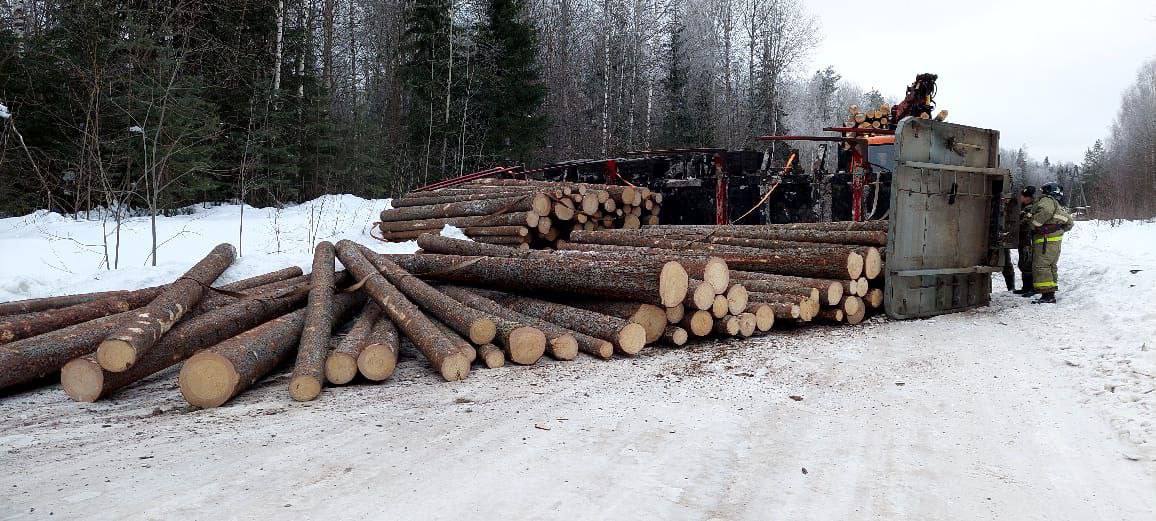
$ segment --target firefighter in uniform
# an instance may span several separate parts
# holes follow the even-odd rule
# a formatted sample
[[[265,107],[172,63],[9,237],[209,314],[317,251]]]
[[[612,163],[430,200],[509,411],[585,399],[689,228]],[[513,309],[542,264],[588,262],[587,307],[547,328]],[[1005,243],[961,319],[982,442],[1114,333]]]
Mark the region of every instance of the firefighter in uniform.
[[[1018,235],[1018,257],[1017,266],[1020,272],[1022,281],[1022,288],[1013,292],[1026,297],[1034,296],[1038,293],[1033,285],[1032,266],[1032,252],[1033,246],[1030,220],[1026,214],[1036,198],[1037,187],[1028,185],[1019,194],[1020,214]]]
[[[1074,226],[1070,213],[1061,204],[1063,194],[1060,186],[1055,183],[1050,183],[1040,188],[1042,193],[1034,199],[1025,216],[1032,231],[1032,270],[1033,286],[1042,296],[1033,303],[1056,303],[1055,294],[1058,288],[1058,274],[1057,265],[1060,254],[1063,234]]]

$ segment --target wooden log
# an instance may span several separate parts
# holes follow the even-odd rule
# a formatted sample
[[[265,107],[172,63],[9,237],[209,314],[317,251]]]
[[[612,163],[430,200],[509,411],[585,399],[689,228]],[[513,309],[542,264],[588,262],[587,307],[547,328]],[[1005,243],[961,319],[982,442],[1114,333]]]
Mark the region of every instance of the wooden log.
[[[710,312],[706,311],[691,311],[685,315],[680,325],[696,337],[703,337],[709,335],[714,327],[714,318]]]
[[[466,193],[453,193],[438,195],[438,192],[423,192],[420,197],[412,193],[406,196],[392,200],[390,205],[394,208],[400,208],[420,206],[431,206],[470,201],[487,200],[527,196],[526,190],[509,190],[507,191],[493,191]],[[548,213],[549,199],[542,195],[539,207],[535,207],[534,211],[540,213]]]
[[[649,262],[636,260],[616,261],[595,261],[583,259],[501,258],[422,254],[391,257],[406,270],[417,275],[448,281],[482,285],[516,291],[546,291],[635,301],[668,306],[683,302],[690,281],[685,270],[677,261]]]
[[[730,314],[737,316],[746,311],[749,303],[749,292],[743,284],[733,284],[727,291],[725,295],[728,305],[728,310]]]
[[[12,341],[30,337],[102,317],[137,309],[149,303],[162,291],[158,288],[154,291],[147,291],[124,292],[119,295],[62,308],[21,315],[17,315],[0,318],[0,344],[5,344]]]
[[[870,310],[876,310],[883,307],[884,299],[884,293],[882,289],[876,288],[870,288],[863,299]]]
[[[305,300],[305,291],[286,291],[283,296],[261,299],[246,299],[210,312],[186,319],[179,323],[171,330],[151,349],[144,354],[139,361],[126,371],[113,373],[103,370],[94,356],[90,354],[74,358],[61,368],[61,384],[67,395],[75,401],[94,402],[130,385],[181,362],[199,350],[217,344],[294,310]]]
[[[463,380],[468,374],[471,356],[454,345],[451,340],[441,333],[429,318],[399,290],[390,283],[365,256],[358,245],[349,241],[340,241],[336,247],[337,255],[340,260],[353,275],[364,284],[362,288],[382,309],[398,329],[408,337],[446,381]]]
[[[655,343],[661,336],[667,325],[666,313],[664,309],[651,304],[623,301],[610,301],[598,299],[567,299],[564,304],[582,309],[616,317],[641,325],[646,331],[646,344]]]
[[[524,226],[487,226],[483,227],[468,227],[463,230],[466,235],[471,238],[478,237],[496,236],[511,237],[527,237],[529,234],[529,229]]]
[[[661,227],[648,227],[643,229],[645,234],[674,231],[678,233],[700,233],[743,238],[784,241],[869,246],[886,246],[887,231],[849,231],[806,229],[780,229],[763,226],[740,226],[724,227],[691,226],[672,229],[660,230]],[[574,241],[587,242],[594,237],[582,236]],[[623,235],[640,235],[635,232]]]
[[[854,281],[855,285],[854,291],[849,292],[853,295],[862,297],[866,296],[871,286],[870,281],[866,277],[862,277]]]
[[[865,319],[866,313],[866,307],[857,296],[846,297],[849,302],[852,299],[861,301],[857,305],[853,304],[850,305],[845,301],[843,308],[844,312],[844,319],[848,325],[858,325]]]
[[[725,315],[724,317],[718,318],[715,322],[715,333],[728,336],[738,336],[741,329],[741,324],[739,319],[731,315]]]
[[[620,256],[640,257],[652,260],[676,261],[682,264],[690,277],[708,282],[720,294],[730,287],[730,268],[724,259],[705,253],[627,246],[588,244],[559,241],[557,247],[560,251],[556,254],[565,258],[565,255],[581,254],[596,258],[605,258],[604,252]]]
[[[717,293],[716,289],[711,285],[700,280],[690,279],[688,293],[688,295],[684,302],[684,306],[697,310],[706,310],[711,309]]]
[[[767,281],[768,284],[757,284],[760,286],[769,288],[773,287],[784,288],[800,287],[818,290],[819,294],[817,299],[825,305],[834,305],[842,301],[842,297],[847,290],[849,281],[829,279],[800,277],[735,270],[732,273],[732,278],[742,281],[752,291],[780,293],[790,293],[789,291],[765,289],[754,289],[755,284],[748,284],[749,281]]]
[[[754,314],[756,321],[756,327],[759,331],[764,332],[769,331],[773,328],[776,317],[773,309],[769,304],[762,303],[749,304],[748,309]]]
[[[798,303],[780,302],[759,302],[755,304],[757,306],[761,304],[770,307],[774,315],[776,321],[781,320],[798,320],[801,316],[801,309]]]
[[[385,257],[375,255],[367,258],[386,278],[391,284],[399,289],[412,301],[475,345],[481,345],[493,342],[498,333],[499,325],[503,326],[507,334],[519,326],[464,305],[423,281]],[[524,335],[520,334],[515,338],[522,339]],[[543,347],[545,342],[543,337],[542,341]]]
[[[173,325],[198,304],[207,289],[232,263],[236,255],[236,249],[230,244],[221,244],[214,248],[210,254],[200,261],[146,306],[132,314],[131,318],[127,319],[102,342],[97,349],[97,359],[105,370],[116,372],[127,370],[133,363],[159,340]]]
[[[22,315],[64,308],[81,304],[112,298],[124,298],[136,292],[152,292],[153,296],[159,295],[165,286],[158,286],[133,290],[121,290],[38,298],[8,302],[0,304],[0,316],[6,317],[16,315]]]
[[[828,308],[820,311],[816,318],[817,321],[829,323],[842,323],[844,320],[844,310],[837,308]]]
[[[528,244],[528,238],[524,236],[477,236],[471,238],[476,242],[488,244],[515,246],[519,247]]]
[[[686,307],[682,305],[663,308],[668,322],[670,324],[677,324],[681,322],[686,313]]]
[[[666,229],[704,231],[726,231],[734,229],[740,230],[761,228],[773,230],[817,230],[840,231],[888,231],[888,220],[874,220],[872,221],[857,221],[810,222],[798,223],[755,225],[694,225],[690,226],[680,225],[668,225],[648,227],[654,229]]]
[[[488,199],[465,201],[436,205],[407,207],[383,210],[380,215],[381,222],[389,222],[452,218],[457,217],[485,216],[518,212],[533,212],[542,215],[538,210],[550,204],[548,198],[542,194],[536,194],[494,199]]]
[[[537,227],[543,217],[532,211],[530,212],[514,212],[491,215],[451,218],[383,222],[378,225],[386,240],[409,240],[417,237],[419,231],[436,232],[449,225],[461,228],[491,226],[518,226]]]
[[[328,355],[324,363],[324,371],[325,379],[330,383],[336,385],[343,385],[352,381],[358,372],[358,360],[364,347],[371,342],[369,338],[371,332],[382,315],[380,308],[376,303],[369,301],[362,308],[349,331],[345,334],[337,345]]]
[[[306,320],[306,310],[302,309],[281,316],[194,354],[182,365],[178,378],[181,394],[190,405],[203,408],[218,407],[248,388],[291,357]],[[333,299],[333,312],[339,315],[359,304],[359,298],[351,294],[341,294]]]
[[[645,329],[641,325],[618,318],[565,305],[532,298],[487,291],[480,294],[514,310],[561,326],[612,342],[618,352],[628,355],[637,354],[646,343]]]
[[[859,277],[863,270],[863,256],[852,251],[832,250],[764,250],[667,240],[636,237],[622,234],[606,239],[598,238],[592,240],[598,240],[628,243],[638,246],[660,249],[669,254],[685,253],[687,248],[704,252],[724,260],[733,271],[735,269],[806,277],[840,279],[851,279]],[[567,245],[572,244],[576,236],[583,238],[581,234],[597,232],[574,231],[571,235],[571,241]]]
[[[768,293],[773,293],[789,295],[795,295],[823,302],[828,302],[826,294],[822,293],[815,287],[800,286],[793,283],[779,283],[781,282],[754,279],[742,281],[742,285],[749,291]],[[842,287],[836,284],[832,287],[838,288],[837,295],[839,299],[832,302],[836,303],[840,302],[843,294]]]
[[[324,381],[325,363],[329,349],[330,338],[336,317],[333,312],[333,302],[335,289],[335,252],[333,244],[327,241],[322,241],[315,246],[311,277],[311,283],[306,310],[306,320],[301,334],[295,363],[288,386],[289,395],[296,401],[312,401],[320,395]]]
[[[375,323],[367,338],[368,342],[362,349],[357,359],[358,372],[368,380],[379,382],[388,379],[395,371],[400,349],[400,341],[397,329],[389,318],[383,313]]]
[[[664,330],[661,340],[663,344],[677,347],[680,346],[685,345],[689,338],[689,333],[681,327],[671,325]]]
[[[435,327],[447,338],[452,342],[459,351],[465,353],[470,364],[476,361],[478,357],[478,352],[472,344],[451,328],[442,322],[435,320],[431,320]]]
[[[498,368],[504,366],[506,358],[505,353],[498,346],[491,344],[484,344],[477,347],[478,357],[484,366],[489,369]]]
[[[745,337],[749,337],[753,336],[757,329],[757,321],[754,313],[744,312],[737,316],[739,323],[739,336]]]
[[[528,324],[541,330],[546,336],[549,342],[548,351],[553,358],[560,360],[573,360],[579,351],[601,358],[610,358],[613,354],[613,345],[609,342],[550,323],[539,318],[514,311],[478,294],[473,289],[456,286],[440,286],[439,289],[462,303],[479,310],[517,322]]]

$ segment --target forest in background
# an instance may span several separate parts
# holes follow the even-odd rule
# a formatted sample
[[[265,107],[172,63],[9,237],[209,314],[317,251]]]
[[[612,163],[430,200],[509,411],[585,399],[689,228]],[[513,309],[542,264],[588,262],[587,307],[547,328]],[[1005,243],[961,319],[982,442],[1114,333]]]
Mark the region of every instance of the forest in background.
[[[497,164],[538,164],[565,159],[605,157],[636,149],[697,146],[756,147],[755,135],[812,133],[842,119],[848,105],[873,106],[897,99],[874,90],[866,92],[831,68],[812,69],[807,56],[821,40],[821,27],[800,0],[234,0],[226,1],[8,0],[0,11],[0,165],[0,215],[18,215],[43,207],[68,214],[100,208],[164,211],[203,201],[241,200],[256,206],[289,204],[340,191],[373,198],[396,195],[418,185]],[[1107,139],[1090,147],[1081,165],[1035,160],[1024,147],[1001,154],[1020,185],[1058,180],[1068,186],[1073,202],[1102,217],[1151,217],[1156,208],[1156,60],[1143,66],[1134,87],[1124,94],[1119,115]]]

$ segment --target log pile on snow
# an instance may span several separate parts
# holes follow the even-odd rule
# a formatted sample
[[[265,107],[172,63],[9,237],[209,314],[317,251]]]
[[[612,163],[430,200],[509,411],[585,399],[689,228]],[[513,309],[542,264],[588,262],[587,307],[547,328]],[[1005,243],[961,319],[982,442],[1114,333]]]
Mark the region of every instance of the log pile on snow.
[[[663,196],[644,187],[492,178],[485,178],[454,186],[410,193],[392,201],[393,208],[382,211],[378,227],[383,239],[391,242],[412,240],[425,233],[436,233],[446,225],[458,226],[473,241],[524,248],[551,247],[558,241],[567,239],[573,230],[636,229],[645,224],[658,224]]]
[[[881,280],[885,223],[829,223],[798,225],[689,227],[648,226],[632,229],[575,231],[554,250],[535,250],[424,234],[418,237],[419,254],[385,255],[350,241],[317,244],[311,275],[290,268],[217,287],[211,285],[233,262],[233,248],[223,244],[172,284],[162,287],[31,300],[1,305],[0,350],[0,389],[42,384],[58,372],[64,391],[76,401],[96,401],[179,363],[180,394],[193,406],[218,407],[280,368],[292,368],[286,394],[296,401],[316,400],[326,385],[342,385],[359,379],[379,383],[393,375],[405,340],[447,382],[466,378],[473,367],[535,364],[545,356],[564,362],[583,354],[600,359],[636,355],[649,346],[678,347],[706,337],[748,337],[811,322],[857,324],[882,306]]]

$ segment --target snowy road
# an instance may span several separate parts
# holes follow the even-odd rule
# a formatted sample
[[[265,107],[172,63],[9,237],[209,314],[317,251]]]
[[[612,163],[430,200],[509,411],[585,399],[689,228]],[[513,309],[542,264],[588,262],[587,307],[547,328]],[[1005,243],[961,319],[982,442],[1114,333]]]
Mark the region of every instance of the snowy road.
[[[1156,226],[1089,227],[1066,242],[1062,277],[1070,281],[1058,307],[1035,306],[1002,292],[990,308],[928,320],[897,322],[875,319],[861,328],[812,327],[747,341],[647,352],[635,359],[591,360],[476,371],[463,383],[442,383],[412,356],[387,385],[328,389],[317,403],[288,402],[283,375],[215,410],[190,411],[181,399],[171,374],[97,404],[72,404],[56,386],[0,399],[0,519],[209,519],[673,519],[706,520],[956,519],[1145,520],[1156,519],[1156,378],[1155,268],[1133,264],[1153,257],[1132,245]]]

